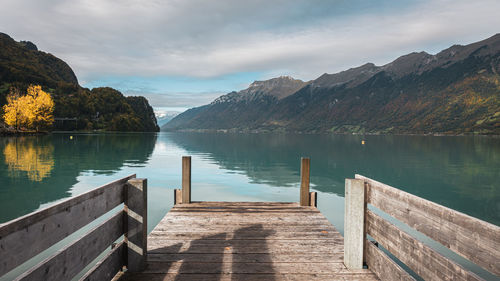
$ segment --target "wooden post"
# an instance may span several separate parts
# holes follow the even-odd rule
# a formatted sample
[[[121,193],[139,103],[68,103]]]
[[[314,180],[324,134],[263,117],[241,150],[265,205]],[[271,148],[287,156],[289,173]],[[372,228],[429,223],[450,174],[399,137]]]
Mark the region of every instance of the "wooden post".
[[[183,156],[182,159],[182,203],[186,204],[191,203],[191,156]]]
[[[349,269],[363,269],[365,232],[364,225],[366,205],[365,200],[365,189],[363,180],[355,179],[345,179],[345,207],[344,230],[344,264]]]
[[[317,192],[310,192],[309,195],[309,206],[316,207],[317,207]]]
[[[132,272],[136,272],[144,270],[146,266],[147,244],[147,179],[141,179],[137,178],[128,180],[126,187],[125,207],[124,208],[127,214],[125,228],[126,226],[125,236],[125,240],[127,244],[127,269]]]
[[[182,202],[182,190],[178,189],[174,189],[174,205],[179,204],[183,203]]]
[[[305,157],[301,158],[301,176],[300,197],[300,206],[309,206],[309,196],[310,174],[310,159],[308,158],[303,158]]]

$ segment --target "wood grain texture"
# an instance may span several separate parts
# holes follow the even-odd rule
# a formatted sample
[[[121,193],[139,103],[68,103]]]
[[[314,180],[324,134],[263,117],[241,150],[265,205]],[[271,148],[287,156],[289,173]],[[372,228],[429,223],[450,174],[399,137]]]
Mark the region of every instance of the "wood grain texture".
[[[90,231],[81,238],[70,244],[21,275],[15,280],[69,280],[77,274],[123,234],[123,211],[120,211],[112,217]]]
[[[119,243],[108,253],[93,267],[83,276],[78,280],[83,281],[94,281],[111,280],[122,269],[125,264],[124,254],[125,254],[126,245],[123,241]]]
[[[363,281],[374,280],[378,280],[374,275],[369,273],[369,270],[364,270],[357,272],[341,270],[337,272],[333,277],[332,274],[319,274],[315,273],[303,274],[287,274],[283,273],[261,274],[236,274],[232,273],[228,274],[193,274],[171,273],[147,273],[131,274],[125,275],[123,279],[119,280],[130,281],[141,281],[145,280],[156,281],[169,281],[173,280],[178,281],[264,281],[268,280],[279,281],[333,281],[358,280]]]
[[[182,203],[187,204],[191,203],[191,156],[183,156],[182,159]]]
[[[381,280],[394,281],[415,281],[415,279],[403,269],[373,243],[365,239],[365,259],[369,269],[375,273]]]
[[[148,257],[147,268],[143,272],[135,273],[126,272],[120,280],[305,280],[378,280],[370,270],[348,270],[343,263],[343,238],[340,234],[316,208],[310,206],[300,207],[299,203],[251,202],[194,202],[190,204],[176,204],[148,236]]]
[[[447,247],[458,254],[482,267],[494,274],[500,275],[500,227],[480,220],[416,196],[357,174],[355,178],[363,180],[367,183],[367,202],[373,205],[392,216]]]
[[[345,251],[344,262],[348,269],[359,269],[363,268],[364,241],[365,239],[364,222],[366,205],[365,202],[365,189],[363,180],[349,179],[345,179],[345,205],[344,224],[345,246],[344,244]]]
[[[124,209],[127,215],[126,224],[125,241],[127,245],[127,259],[126,263],[128,271],[140,271],[144,269],[146,265],[147,249],[147,179],[132,179],[127,182],[127,195]]]
[[[124,185],[130,178],[134,178],[135,174],[126,177],[102,186],[80,195],[61,202],[47,208],[32,213],[6,223],[0,225],[0,276],[1,276],[69,235],[115,207],[124,201]]]
[[[368,209],[366,212],[366,230],[369,235],[396,257],[410,268],[418,275],[426,280],[482,280],[481,278],[452,261],[443,256],[436,251],[390,223]]]
[[[301,176],[300,197],[300,205],[303,206],[309,206],[309,200],[310,178],[310,159],[308,158],[301,158]]]

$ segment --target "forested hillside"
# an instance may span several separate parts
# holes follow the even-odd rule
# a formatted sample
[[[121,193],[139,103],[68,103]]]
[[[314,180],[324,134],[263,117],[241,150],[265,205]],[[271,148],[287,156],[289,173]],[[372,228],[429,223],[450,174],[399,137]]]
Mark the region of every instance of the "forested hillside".
[[[96,88],[91,90],[81,87],[73,71],[65,62],[50,54],[38,50],[35,44],[25,41],[17,42],[6,34],[0,32],[0,109],[6,102],[6,97],[11,91],[16,90],[22,93],[26,91],[29,85],[41,85],[44,91],[51,93],[55,103],[54,117],[56,118],[53,129],[60,130],[96,130],[119,131],[159,131],[152,108],[144,97],[126,97],[118,91],[111,88]],[[77,118],[77,122],[60,122],[61,118]],[[0,120],[0,130],[5,127],[2,120]]]

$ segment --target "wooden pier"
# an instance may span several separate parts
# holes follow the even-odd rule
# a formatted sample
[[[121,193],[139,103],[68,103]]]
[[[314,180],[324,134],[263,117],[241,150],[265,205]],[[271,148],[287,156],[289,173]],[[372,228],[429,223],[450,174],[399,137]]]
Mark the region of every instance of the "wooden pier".
[[[190,204],[178,204],[165,216],[148,237],[148,259],[146,269],[138,273],[126,273],[121,280],[297,280],[379,280],[369,269],[348,270],[343,262],[343,237],[314,206],[301,206],[297,203],[239,202],[194,202]]]
[[[75,241],[70,243],[21,274],[14,280],[70,280],[78,275],[80,280],[118,280],[123,281],[146,280],[400,280],[415,280],[412,274],[427,280],[484,280],[479,276],[449,258],[394,224],[393,219],[403,223],[482,268],[487,279],[500,278],[500,227],[474,218],[357,174],[354,179],[346,179],[344,226],[344,238],[317,209],[316,192],[309,192],[309,159],[302,158],[300,197],[299,203],[261,202],[191,202],[191,157],[183,157],[182,188],[174,190],[174,206],[148,236],[147,233],[147,180],[129,176],[44,209],[0,225],[0,277],[104,214],[107,218]],[[90,270],[83,272],[84,268],[99,256],[99,261]],[[398,264],[403,263],[411,270],[411,274]],[[395,261],[387,251],[400,261]]]
[[[316,208],[316,192],[309,192],[309,177],[310,163],[308,158],[302,158],[301,176],[300,203],[258,202],[191,202],[191,157],[183,157],[182,190],[174,190],[175,205],[160,222],[148,237],[146,266],[142,272],[127,272],[118,280],[123,281],[157,280],[379,280],[369,269],[348,270],[343,262],[344,240],[342,236],[324,216]]]

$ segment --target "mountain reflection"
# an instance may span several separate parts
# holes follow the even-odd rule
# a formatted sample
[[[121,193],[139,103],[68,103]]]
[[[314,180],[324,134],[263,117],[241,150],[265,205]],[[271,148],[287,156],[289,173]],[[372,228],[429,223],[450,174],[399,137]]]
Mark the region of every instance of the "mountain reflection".
[[[252,182],[284,187],[291,186],[299,186],[300,157],[311,157],[311,182],[316,190],[344,196],[344,178],[352,178],[356,173],[361,174],[446,206],[489,221],[500,224],[500,192],[497,180],[500,176],[500,139],[488,137],[439,137],[417,136],[373,136],[341,135],[263,134],[171,133],[167,136],[177,145],[185,149],[189,153],[202,155],[227,170],[243,173],[249,177]],[[360,144],[365,139],[365,145]]]
[[[3,151],[5,162],[8,166],[9,172],[11,177],[19,177],[18,173],[22,172],[27,174],[27,178],[32,181],[41,181],[50,175],[50,173],[54,166],[54,146],[50,143],[43,145],[38,145],[35,138],[14,138],[8,140]]]

